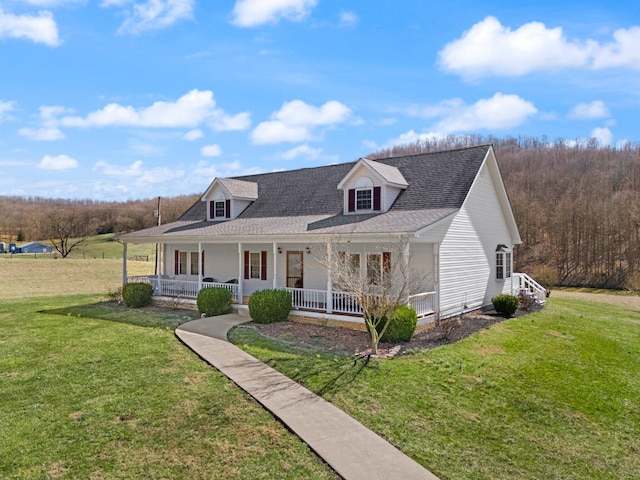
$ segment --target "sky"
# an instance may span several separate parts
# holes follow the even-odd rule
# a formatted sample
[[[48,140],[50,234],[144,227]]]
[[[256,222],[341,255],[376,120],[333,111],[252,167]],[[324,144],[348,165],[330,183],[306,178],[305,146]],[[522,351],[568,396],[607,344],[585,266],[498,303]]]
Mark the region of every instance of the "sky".
[[[574,143],[594,138],[603,146],[620,147],[640,141],[640,11],[635,1],[564,0],[519,2],[496,0],[403,1],[265,0],[0,0],[0,195],[115,201],[202,193],[214,178],[350,162],[384,147],[453,135],[534,136]]]

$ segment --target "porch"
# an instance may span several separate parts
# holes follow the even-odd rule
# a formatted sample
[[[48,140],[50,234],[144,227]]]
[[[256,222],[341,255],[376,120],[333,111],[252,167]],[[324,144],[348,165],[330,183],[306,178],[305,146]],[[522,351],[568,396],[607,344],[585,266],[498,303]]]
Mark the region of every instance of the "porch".
[[[316,312],[357,317],[362,316],[362,310],[354,295],[346,292],[299,288],[282,287],[291,293],[293,310]],[[155,297],[167,297],[195,301],[200,289],[211,287],[224,288],[230,290],[232,294],[233,302],[237,304],[244,303],[239,301],[239,284],[236,279],[225,282],[192,281],[172,278],[163,275],[151,275],[147,276],[128,276],[125,283],[138,282],[150,284],[153,288]],[[436,291],[430,291],[409,296],[407,304],[415,310],[419,319],[435,314],[435,305]]]

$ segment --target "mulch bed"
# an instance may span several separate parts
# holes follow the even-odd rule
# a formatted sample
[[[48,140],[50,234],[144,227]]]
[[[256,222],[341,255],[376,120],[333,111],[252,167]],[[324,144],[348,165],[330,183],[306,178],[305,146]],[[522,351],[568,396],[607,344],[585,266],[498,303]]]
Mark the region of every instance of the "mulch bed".
[[[370,341],[367,333],[346,328],[315,325],[288,321],[269,324],[258,324],[254,323],[246,324],[243,328],[253,328],[265,336],[290,344],[338,354],[369,354]],[[384,356],[397,346],[401,348],[392,350],[394,354],[401,355],[411,351],[429,349],[456,342],[478,331],[505,320],[504,317],[491,310],[483,312],[472,312],[463,316],[457,326],[448,328],[448,335],[442,327],[437,326],[415,335],[410,342],[398,344],[379,343],[379,356]],[[529,310],[517,310],[515,318],[541,309],[537,307]],[[456,322],[456,319],[450,319],[446,322]]]

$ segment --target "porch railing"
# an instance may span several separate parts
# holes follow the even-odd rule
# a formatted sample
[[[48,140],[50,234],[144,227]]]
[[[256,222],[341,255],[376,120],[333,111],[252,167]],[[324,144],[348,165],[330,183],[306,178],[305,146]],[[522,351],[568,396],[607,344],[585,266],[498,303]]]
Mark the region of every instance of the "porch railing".
[[[188,298],[197,298],[200,283],[196,281],[192,281],[169,279],[153,276],[131,276],[127,278],[127,283],[136,282],[148,283],[154,288],[154,296],[164,296]],[[231,291],[233,302],[238,303],[238,284],[225,283],[219,282],[202,282],[202,288],[213,287],[225,288]]]
[[[517,295],[523,293],[533,297],[541,305],[545,304],[547,292],[545,288],[528,275],[525,273],[514,273],[513,276],[515,281],[513,294]]]
[[[327,290],[319,290],[292,288],[286,288],[292,295],[292,305],[294,309],[314,310],[318,311],[336,313],[355,315],[362,315],[362,310],[355,296],[347,292],[331,292],[329,303],[327,300]],[[435,313],[434,302],[435,296],[435,292],[424,292],[409,297],[408,305],[416,310],[419,319]]]

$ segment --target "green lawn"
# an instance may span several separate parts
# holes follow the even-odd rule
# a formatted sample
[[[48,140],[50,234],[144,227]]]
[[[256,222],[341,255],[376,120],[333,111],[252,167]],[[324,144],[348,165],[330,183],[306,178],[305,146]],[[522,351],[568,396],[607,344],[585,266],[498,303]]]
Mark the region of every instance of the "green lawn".
[[[301,442],[224,376],[203,362],[177,340],[170,328],[147,328],[86,317],[90,305],[105,297],[95,295],[0,299],[0,478],[31,479],[101,479],[105,478],[194,479],[225,479],[336,478],[334,474]],[[53,309],[67,314],[52,314]],[[136,310],[135,317],[145,316]]]
[[[247,351],[319,393],[387,439],[443,479],[640,479],[640,312],[636,309],[573,300],[552,298],[550,303],[542,312],[498,324],[456,344],[391,360],[371,362],[364,370],[350,361],[280,351],[278,344],[250,337],[255,334],[238,328],[233,333]]]

